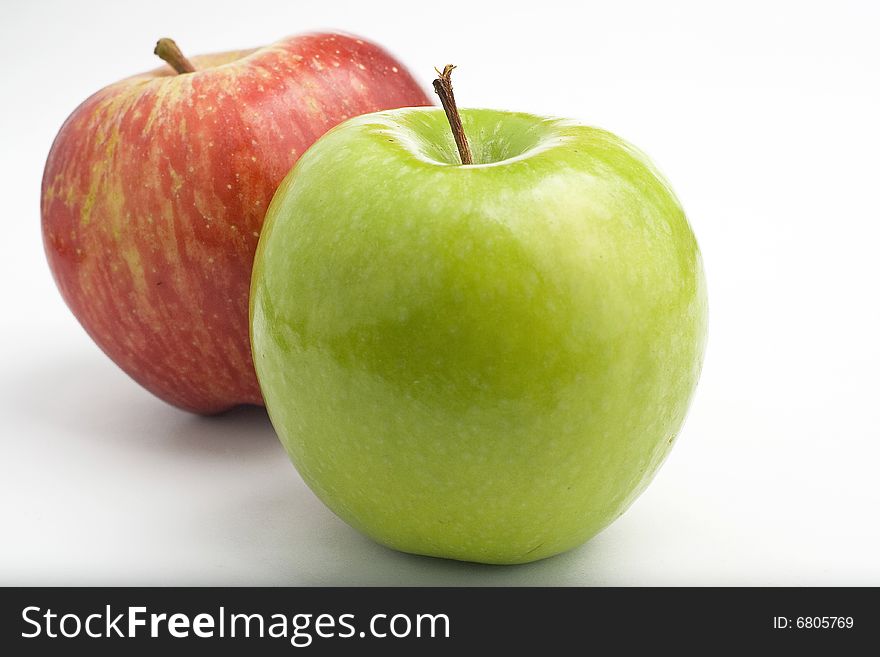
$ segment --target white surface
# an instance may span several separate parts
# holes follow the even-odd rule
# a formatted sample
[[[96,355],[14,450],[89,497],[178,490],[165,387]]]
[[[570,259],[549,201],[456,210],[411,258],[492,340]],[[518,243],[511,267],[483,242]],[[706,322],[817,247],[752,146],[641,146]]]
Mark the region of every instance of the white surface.
[[[716,3],[504,3],[444,2],[449,12],[411,2],[168,2],[20,2],[4,3],[0,25],[4,88],[0,112],[0,178],[3,190],[0,369],[0,584],[865,584],[880,585],[880,401],[880,292],[878,205],[880,4],[868,2],[739,2],[720,9]],[[137,387],[94,347],[61,301],[44,261],[39,230],[39,184],[45,155],[64,118],[84,97],[111,81],[157,65],[150,51],[157,37],[173,36],[190,54],[265,44],[287,33],[332,26],[368,36],[388,46],[429,84],[432,66],[457,62],[456,87],[460,105],[489,106],[574,117],[613,130],[651,154],[676,187],[700,240],[709,276],[710,336],[703,378],[679,442],[655,481],[624,517],[583,548],[527,567],[486,567],[396,554],[363,538],[326,510],[297,478],[262,411],[248,410],[208,420],[173,410]],[[442,26],[446,13],[461,17]]]

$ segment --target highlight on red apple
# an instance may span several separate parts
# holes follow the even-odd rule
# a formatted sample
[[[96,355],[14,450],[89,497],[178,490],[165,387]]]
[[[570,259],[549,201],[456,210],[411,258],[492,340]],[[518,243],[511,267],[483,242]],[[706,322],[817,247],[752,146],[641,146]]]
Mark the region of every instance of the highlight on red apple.
[[[189,57],[170,39],[160,39],[155,51],[167,64],[108,86],[87,99],[68,118],[55,139],[44,170],[41,204],[43,238],[48,262],[65,302],[97,345],[138,383],[169,403],[197,413],[215,413],[237,405],[262,403],[249,346],[247,310],[252,261],[265,212],[278,184],[305,150],[330,128],[350,117],[377,110],[430,104],[430,99],[402,64],[379,46],[363,39],[339,33],[313,33],[283,39],[266,47]]]

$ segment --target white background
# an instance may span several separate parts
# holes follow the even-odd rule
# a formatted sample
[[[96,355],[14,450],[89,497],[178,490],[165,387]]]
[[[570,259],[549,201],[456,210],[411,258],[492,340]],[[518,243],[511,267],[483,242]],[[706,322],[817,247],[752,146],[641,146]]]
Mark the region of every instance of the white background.
[[[880,3],[864,2],[697,2],[404,2],[376,1],[40,2],[3,2],[0,32],[2,91],[0,130],[2,337],[0,348],[0,584],[603,584],[880,584],[880,383],[880,256],[880,127]],[[491,567],[397,554],[361,537],[322,506],[300,480],[279,444],[264,411],[250,409],[214,418],[195,417],[167,407],[131,382],[94,346],[64,306],[45,264],[39,228],[39,185],[45,156],[62,121],[88,94],[117,79],[158,65],[151,50],[158,36],[172,36],[191,54],[265,44],[291,33],[327,27],[357,32],[388,46],[428,85],[434,65],[455,62],[458,103],[568,116],[615,131],[651,154],[679,192],[704,252],[710,293],[710,334],[704,374],[681,438],[651,487],[618,522],[580,549],[539,563],[514,567]]]

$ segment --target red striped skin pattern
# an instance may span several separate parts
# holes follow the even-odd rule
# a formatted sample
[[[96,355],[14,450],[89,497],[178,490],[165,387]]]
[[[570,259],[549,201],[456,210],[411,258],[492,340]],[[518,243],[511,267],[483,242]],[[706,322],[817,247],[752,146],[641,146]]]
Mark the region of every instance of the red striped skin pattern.
[[[198,72],[179,76],[168,66],[118,82],[89,97],[64,123],[49,153],[43,177],[41,210],[44,246],[53,275],[65,301],[99,347],[129,375],[160,398],[183,409],[204,414],[216,413],[241,404],[263,404],[249,351],[248,296],[253,257],[264,215],[275,189],[300,155],[327,130],[348,117],[383,109],[432,104],[429,98],[403,66],[377,45],[342,34],[310,34],[286,39],[262,49],[190,58]]]

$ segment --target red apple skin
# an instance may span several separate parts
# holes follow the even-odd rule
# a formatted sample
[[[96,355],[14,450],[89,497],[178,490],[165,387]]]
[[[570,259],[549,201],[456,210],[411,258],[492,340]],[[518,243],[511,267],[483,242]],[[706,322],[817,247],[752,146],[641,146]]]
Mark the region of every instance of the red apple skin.
[[[190,58],[198,72],[178,75],[168,66],[112,84],[84,101],[64,123],[49,153],[43,177],[41,207],[44,246],[53,275],[65,301],[97,345],[130,376],[160,398],[180,408],[208,415],[242,404],[263,404],[249,349],[248,298],[253,258],[264,214],[277,186],[301,154],[327,130],[348,117],[382,109],[432,104],[429,98],[401,63],[375,44],[344,34],[322,33],[290,37],[264,48]]]

